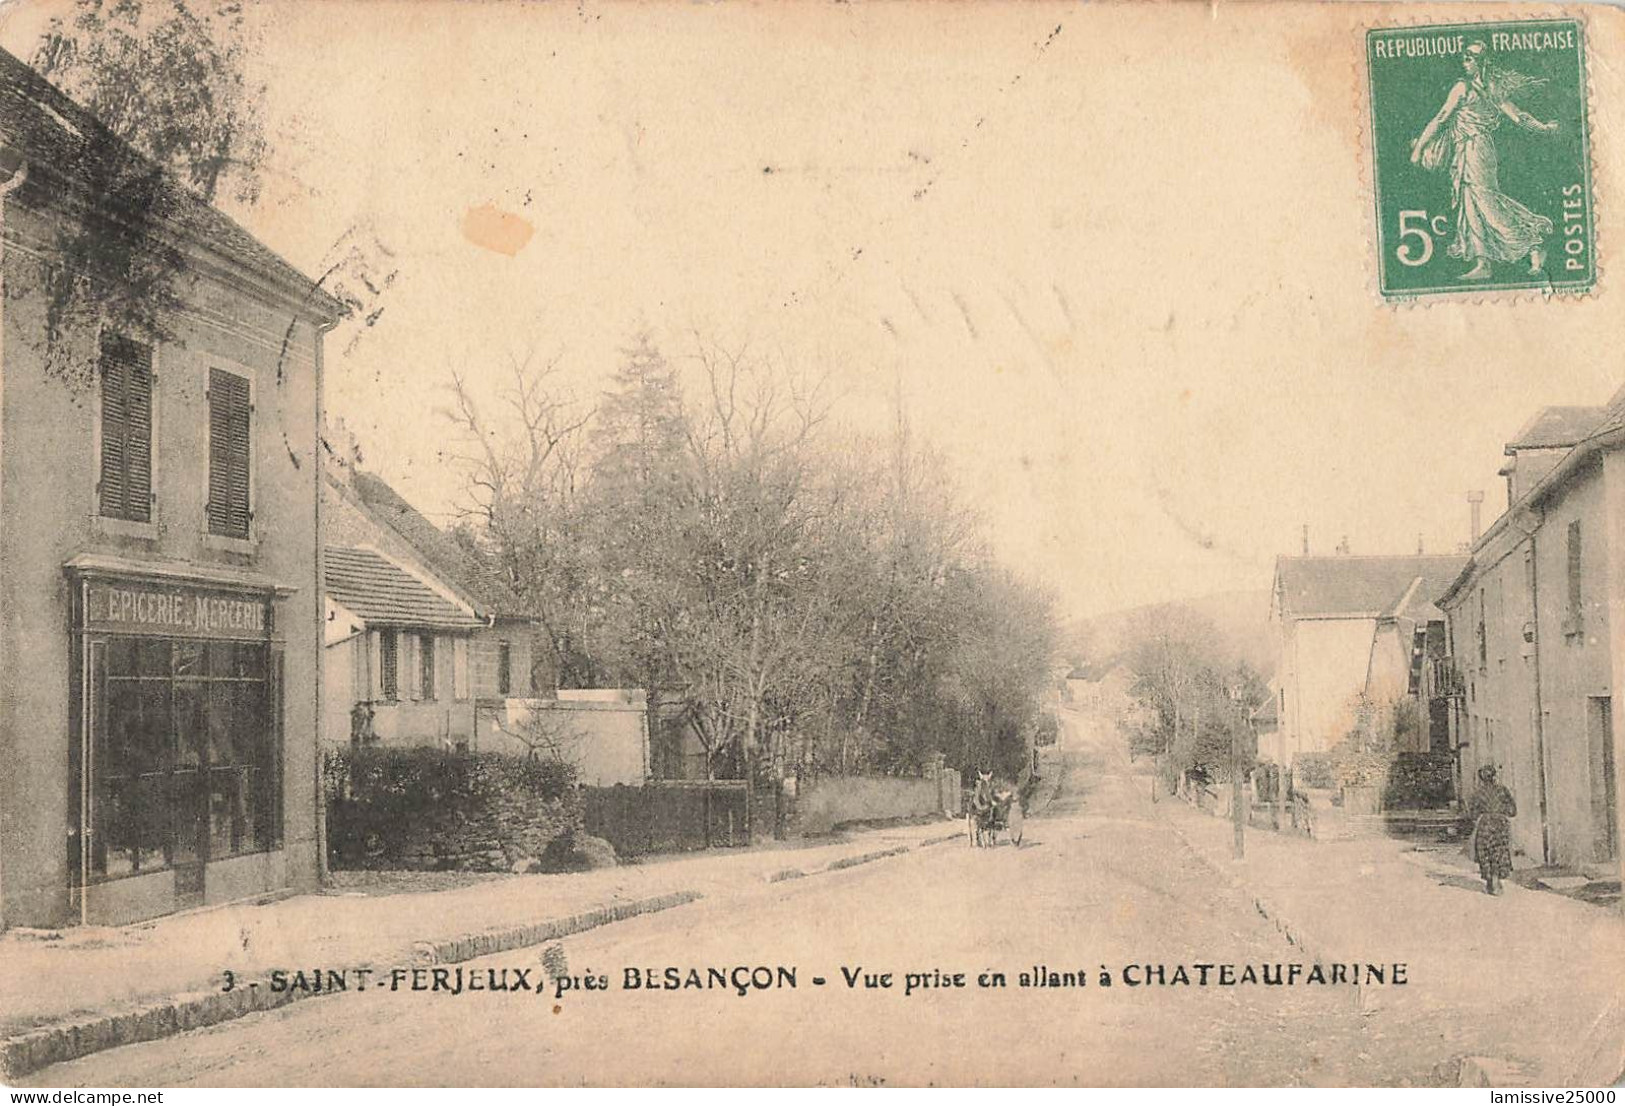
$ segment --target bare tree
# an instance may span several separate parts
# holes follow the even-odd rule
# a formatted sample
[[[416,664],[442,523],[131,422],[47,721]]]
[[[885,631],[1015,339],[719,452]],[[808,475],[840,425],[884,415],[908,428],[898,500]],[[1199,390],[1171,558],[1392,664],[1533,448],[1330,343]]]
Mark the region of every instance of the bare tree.
[[[578,503],[582,434],[592,415],[557,386],[561,354],[537,365],[533,352],[521,357],[510,356],[506,384],[497,394],[498,417],[489,416],[460,369],[450,370],[452,406],[444,412],[461,433],[454,461],[466,468],[468,497],[460,512],[473,521],[484,540],[479,551],[493,568],[498,583],[541,620],[554,658],[555,679],[568,680],[582,666],[590,636],[591,596],[594,586]]]

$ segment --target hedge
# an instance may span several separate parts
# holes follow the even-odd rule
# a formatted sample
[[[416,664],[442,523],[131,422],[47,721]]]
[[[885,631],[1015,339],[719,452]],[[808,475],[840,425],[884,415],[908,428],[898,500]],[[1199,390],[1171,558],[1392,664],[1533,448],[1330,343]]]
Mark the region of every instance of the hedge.
[[[579,827],[580,811],[573,767],[557,761],[528,759],[495,752],[462,753],[435,748],[367,748],[329,749],[323,766],[327,793],[329,861],[333,868],[451,869],[477,871],[501,871],[520,859],[539,857],[553,838]]]

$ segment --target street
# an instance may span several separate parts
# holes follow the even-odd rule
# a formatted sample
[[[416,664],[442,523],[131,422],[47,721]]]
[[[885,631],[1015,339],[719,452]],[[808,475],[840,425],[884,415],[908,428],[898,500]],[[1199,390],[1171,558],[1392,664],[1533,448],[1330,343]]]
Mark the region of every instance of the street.
[[[1070,721],[1063,743],[1065,785],[1046,815],[1028,820],[1024,846],[973,850],[956,841],[845,871],[779,884],[742,887],[737,894],[610,926],[563,942],[569,976],[607,976],[608,991],[444,993],[376,985],[164,1040],[109,1051],[35,1073],[34,1085],[216,1085],[933,1084],[1344,1084],[1426,1079],[1430,1060],[1418,1038],[1361,1009],[1352,987],[1126,986],[1125,965],[1290,962],[1304,959],[1235,892],[1220,888],[1157,815],[1143,777],[1131,777],[1117,746]],[[626,968],[685,981],[692,966],[703,984],[712,967],[793,967],[795,987],[776,974],[772,988],[624,989]],[[531,948],[462,965],[465,978],[485,969],[541,975],[543,949]],[[1081,987],[1020,987],[1018,976],[1035,968],[1087,978]],[[965,986],[919,986],[904,994],[907,972],[935,982],[962,972]],[[1003,971],[1005,987],[980,986],[980,974]],[[1347,951],[1349,960],[1381,960],[1376,949]],[[1098,984],[1102,966],[1118,978],[1109,989]]]

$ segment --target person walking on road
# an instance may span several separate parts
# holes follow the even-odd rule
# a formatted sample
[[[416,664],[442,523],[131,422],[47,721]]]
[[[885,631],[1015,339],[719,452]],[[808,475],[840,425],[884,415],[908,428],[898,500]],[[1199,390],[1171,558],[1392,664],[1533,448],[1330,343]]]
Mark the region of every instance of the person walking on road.
[[[1472,834],[1473,852],[1489,895],[1503,894],[1502,880],[1512,873],[1510,830],[1510,819],[1517,815],[1516,803],[1509,789],[1496,781],[1496,768],[1490,764],[1478,769],[1479,785],[1469,801],[1467,815],[1473,826]]]

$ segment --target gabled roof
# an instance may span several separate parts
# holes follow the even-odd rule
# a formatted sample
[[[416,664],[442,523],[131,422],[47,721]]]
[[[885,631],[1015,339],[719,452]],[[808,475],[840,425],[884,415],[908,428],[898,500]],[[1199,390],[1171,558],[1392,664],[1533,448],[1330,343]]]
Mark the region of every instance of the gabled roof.
[[[484,570],[449,536],[425,517],[376,474],[353,469],[353,479],[348,486],[365,511],[376,523],[388,527],[417,552],[436,574],[483,612],[497,617],[514,618],[529,617],[520,599],[493,573]]]
[[[1505,446],[1505,453],[1512,454],[1521,449],[1539,449],[1570,448],[1586,438],[1608,415],[1607,407],[1585,406],[1549,406],[1538,411]]]
[[[109,201],[104,184],[127,176],[133,168],[145,173],[155,170],[154,164],[17,57],[0,49],[0,142],[19,152],[29,168],[30,185],[24,189],[40,196],[54,193],[50,179],[91,193],[84,198],[105,206]],[[309,315],[334,321],[345,313],[344,306],[232,220],[166,174],[161,181],[167,213],[177,232],[256,275],[299,303]]]
[[[1462,555],[1402,556],[1362,556],[1342,555],[1319,557],[1279,557],[1276,564],[1276,600],[1282,618],[1408,618],[1425,622],[1443,617],[1431,601],[1454,579],[1469,559]]]
[[[484,621],[467,608],[449,600],[391,560],[375,550],[341,546],[327,546],[325,550],[325,585],[332,598],[368,624],[439,629],[474,629],[485,625]]]

